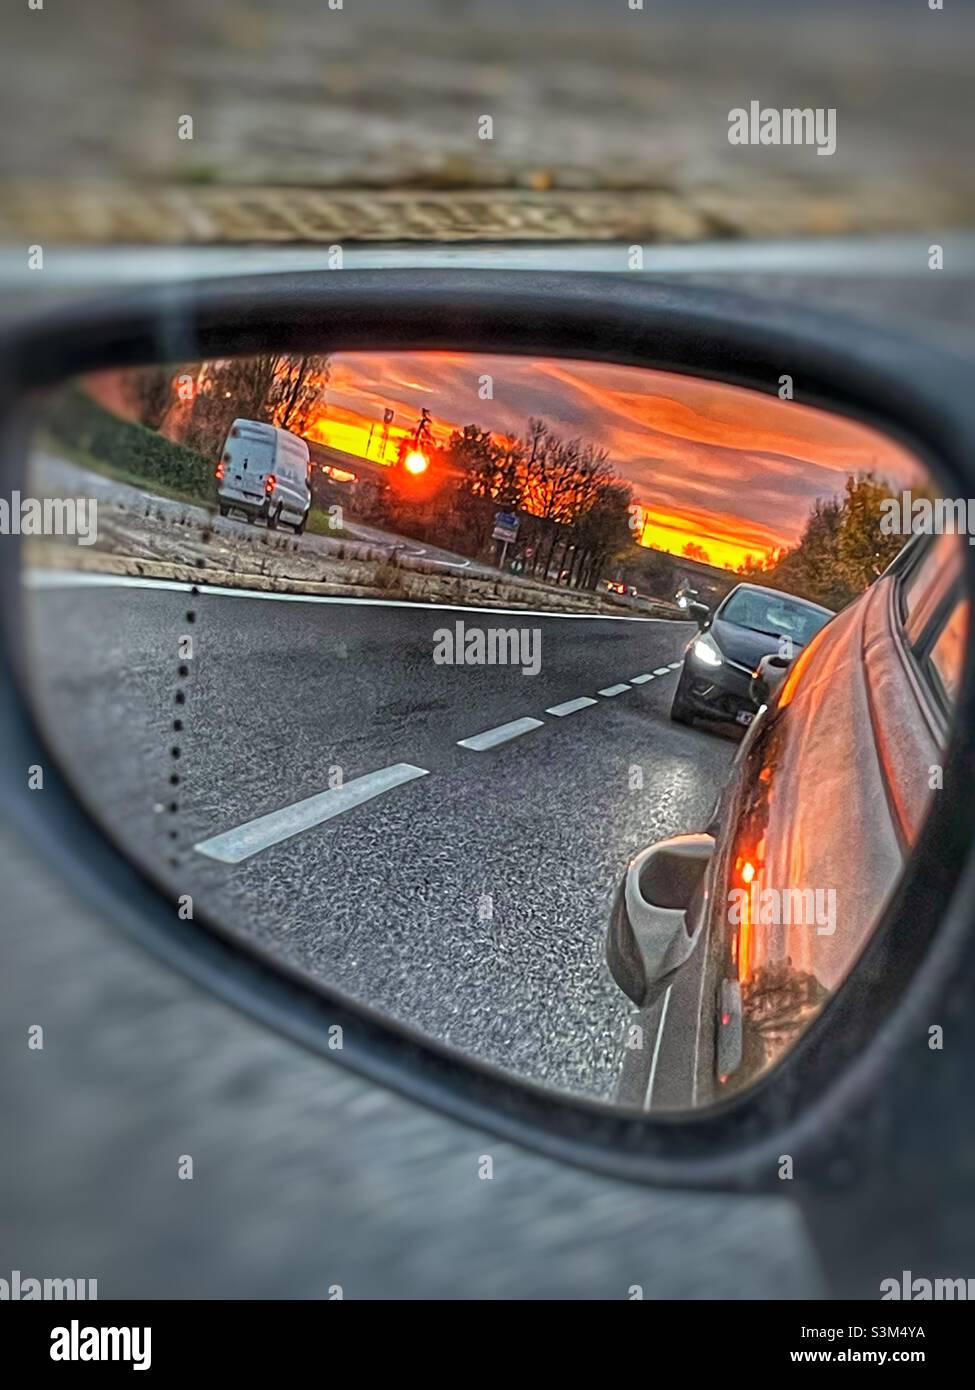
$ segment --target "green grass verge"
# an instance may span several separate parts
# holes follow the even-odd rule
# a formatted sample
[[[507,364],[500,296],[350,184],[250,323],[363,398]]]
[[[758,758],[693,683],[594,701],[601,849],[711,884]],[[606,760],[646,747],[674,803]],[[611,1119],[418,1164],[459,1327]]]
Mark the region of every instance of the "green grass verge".
[[[310,533],[323,535],[333,539],[354,539],[353,534],[340,526],[335,526],[331,517],[325,509],[313,506],[310,510],[306,526],[306,530]]]
[[[213,465],[195,450],[174,442],[140,424],[123,419],[100,405],[75,386],[65,391],[49,406],[43,425],[57,448],[68,453],[69,457],[103,474],[142,487],[147,486],[166,495],[208,506],[215,501]]]
[[[102,476],[166,498],[205,508],[212,513],[218,512],[218,501],[212,467],[200,454],[141,425],[119,418],[75,387],[64,392],[47,414],[44,424],[44,438],[47,448]],[[334,539],[352,539],[352,533],[335,524],[325,508],[312,506],[305,530]]]
[[[47,433],[41,436],[42,445],[51,452],[103,477],[131,486],[139,490],[172,500],[216,510],[216,495],[215,490],[209,499],[202,499],[191,491],[170,486],[164,482],[153,480],[151,486],[147,486],[147,479],[128,468],[95,457],[89,453],[52,434]]]

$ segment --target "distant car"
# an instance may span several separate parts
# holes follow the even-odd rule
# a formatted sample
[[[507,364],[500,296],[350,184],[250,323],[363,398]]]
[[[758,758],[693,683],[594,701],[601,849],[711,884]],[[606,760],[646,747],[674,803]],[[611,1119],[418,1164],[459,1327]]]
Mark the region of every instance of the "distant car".
[[[230,429],[216,471],[220,515],[225,516],[236,510],[249,521],[263,518],[271,530],[283,522],[291,526],[297,535],[304,532],[311,503],[309,449],[304,440],[288,431],[263,422],[237,418]]]
[[[703,603],[688,602],[688,609],[697,619],[702,631],[687,644],[681,675],[672,702],[671,719],[689,725],[696,719],[748,726],[760,706],[753,680],[763,658],[774,658],[783,669],[834,615],[832,610],[784,592],[760,585],[738,584],[724,599],[712,615]]]

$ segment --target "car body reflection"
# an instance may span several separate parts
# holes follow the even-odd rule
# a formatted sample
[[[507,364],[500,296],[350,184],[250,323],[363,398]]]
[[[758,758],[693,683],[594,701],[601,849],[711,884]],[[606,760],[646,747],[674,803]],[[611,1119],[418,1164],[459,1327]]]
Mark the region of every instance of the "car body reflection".
[[[672,1015],[683,1016],[681,996],[697,998],[694,1063],[682,1070],[658,1037],[656,1078],[627,1078],[627,1103],[640,1093],[657,1109],[709,1103],[754,1084],[792,1048],[848,976],[881,919],[914,844],[932,796],[951,711],[929,654],[942,633],[963,623],[967,607],[960,591],[958,545],[934,567],[924,568],[933,544],[919,537],[865,593],[817,634],[794,662],[784,682],[745,735],[708,830],[714,836],[714,851],[686,912],[688,936],[701,936],[702,950],[665,981]],[[654,1003],[646,1019],[652,1033],[661,1032],[659,1003]]]

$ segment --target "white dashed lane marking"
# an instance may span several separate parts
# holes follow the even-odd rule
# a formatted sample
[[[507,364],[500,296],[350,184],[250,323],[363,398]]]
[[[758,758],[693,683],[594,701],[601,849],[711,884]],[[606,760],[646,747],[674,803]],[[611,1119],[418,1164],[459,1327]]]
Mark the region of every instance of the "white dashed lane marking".
[[[669,664],[669,668],[672,670],[676,670],[680,668],[683,663],[681,661],[677,661]]]
[[[598,704],[598,701],[591,697],[580,697],[547,709],[546,713],[559,717],[567,716],[584,708]]]
[[[630,689],[629,685],[621,683],[598,691],[599,695],[607,698],[616,696]]]
[[[466,739],[458,740],[458,746],[476,751],[483,751],[495,747],[543,725],[544,721],[534,718],[526,717],[494,728]]]
[[[666,666],[659,668],[655,668],[654,673],[652,673],[656,676],[662,676],[668,674],[670,668]]]
[[[328,790],[250,821],[238,827],[200,842],[195,847],[197,851],[211,858],[230,864],[239,863],[264,850],[366,802],[402,784],[427,775],[429,771],[409,764],[399,763],[352,780],[341,787]]]
[[[635,685],[641,685],[654,679],[654,674],[642,674],[638,676],[630,679],[630,684]]]

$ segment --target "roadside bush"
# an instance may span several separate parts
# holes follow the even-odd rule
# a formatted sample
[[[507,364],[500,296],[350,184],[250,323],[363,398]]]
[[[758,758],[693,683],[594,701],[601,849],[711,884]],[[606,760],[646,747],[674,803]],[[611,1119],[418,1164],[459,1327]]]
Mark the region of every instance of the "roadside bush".
[[[77,387],[65,391],[47,413],[46,424],[54,439],[65,447],[70,456],[129,481],[138,479],[180,494],[193,501],[211,505],[215,496],[213,475],[215,464],[194,450],[173,442],[153,430],[122,418],[103,407]]]

